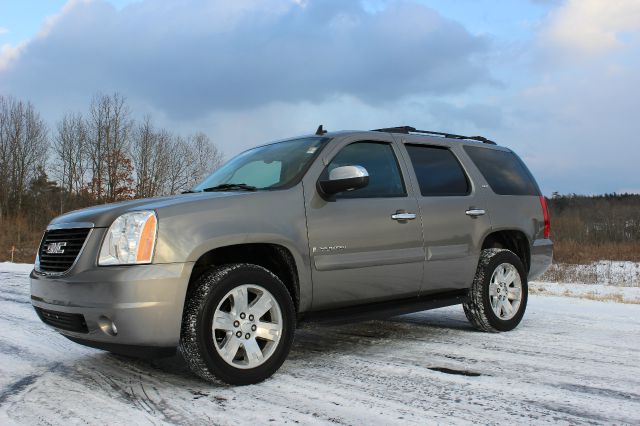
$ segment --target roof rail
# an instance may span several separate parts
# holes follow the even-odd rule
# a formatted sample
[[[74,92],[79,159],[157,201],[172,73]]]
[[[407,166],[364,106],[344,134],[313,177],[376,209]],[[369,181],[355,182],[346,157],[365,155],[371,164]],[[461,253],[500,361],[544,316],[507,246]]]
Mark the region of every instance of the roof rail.
[[[446,138],[464,140],[472,140],[479,141],[484,143],[494,145],[498,145],[493,141],[481,136],[465,136],[448,133],[439,132],[422,130],[418,130],[413,127],[407,126],[397,126],[399,127],[382,128],[378,129],[374,129],[373,131],[393,133],[401,133],[406,134],[415,133],[439,136]]]

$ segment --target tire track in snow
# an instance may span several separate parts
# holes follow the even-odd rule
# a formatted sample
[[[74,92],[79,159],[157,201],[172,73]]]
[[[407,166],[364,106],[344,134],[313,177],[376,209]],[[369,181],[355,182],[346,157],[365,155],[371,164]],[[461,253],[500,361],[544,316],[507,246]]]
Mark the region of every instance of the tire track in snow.
[[[557,387],[574,392],[579,392],[598,396],[602,396],[615,399],[620,399],[633,401],[640,402],[640,394],[633,393],[629,392],[618,391],[613,389],[603,388],[582,385],[570,384],[563,384]]]
[[[40,374],[33,374],[24,377],[14,382],[9,385],[4,387],[0,392],[0,408],[10,397],[14,397],[21,392],[34,383],[40,376]]]

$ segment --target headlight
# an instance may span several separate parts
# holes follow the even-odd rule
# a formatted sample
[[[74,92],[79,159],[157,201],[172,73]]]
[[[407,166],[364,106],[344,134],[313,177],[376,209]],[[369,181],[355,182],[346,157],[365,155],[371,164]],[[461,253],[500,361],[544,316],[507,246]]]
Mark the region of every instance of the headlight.
[[[121,215],[115,220],[108,230],[102,245],[98,262],[99,265],[114,265],[151,263],[156,240],[157,226],[157,219],[154,211],[138,211]]]

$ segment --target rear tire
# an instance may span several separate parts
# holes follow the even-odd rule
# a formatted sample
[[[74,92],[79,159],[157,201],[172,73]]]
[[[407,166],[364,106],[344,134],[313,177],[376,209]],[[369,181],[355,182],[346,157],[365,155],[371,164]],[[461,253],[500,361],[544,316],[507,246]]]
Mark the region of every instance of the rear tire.
[[[465,314],[470,323],[478,330],[489,332],[496,332],[509,331],[517,327],[525,313],[528,297],[528,291],[527,276],[520,258],[509,249],[484,249],[482,251],[475,278],[469,292],[469,300],[463,304]]]
[[[246,385],[261,382],[275,373],[285,360],[292,344],[295,326],[295,309],[290,295],[284,284],[273,273],[262,267],[251,264],[231,264],[221,266],[204,273],[196,282],[193,290],[185,303],[179,348],[191,370],[203,379],[215,382],[220,381],[234,385]]]

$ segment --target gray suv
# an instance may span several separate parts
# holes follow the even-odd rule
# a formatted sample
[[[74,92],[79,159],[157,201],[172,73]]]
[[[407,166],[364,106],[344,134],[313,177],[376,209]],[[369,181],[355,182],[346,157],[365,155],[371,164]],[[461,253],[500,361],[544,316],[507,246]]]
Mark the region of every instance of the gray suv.
[[[549,219],[545,200],[525,164],[510,150],[483,138],[415,130],[410,127],[328,133],[320,127],[314,135],[280,141],[248,150],[235,157],[186,194],[158,198],[134,200],[73,211],[52,220],[44,235],[31,277],[31,300],[40,319],[77,343],[131,356],[171,354],[178,348],[193,371],[202,378],[234,384],[254,384],[272,375],[288,356],[296,326],[305,322],[335,323],[385,317],[462,303],[467,318],[475,328],[492,333],[514,329],[524,316],[528,292],[527,281],[545,272],[552,260]]]

